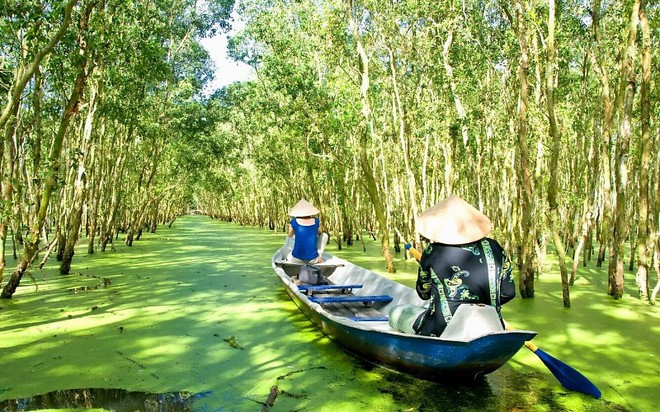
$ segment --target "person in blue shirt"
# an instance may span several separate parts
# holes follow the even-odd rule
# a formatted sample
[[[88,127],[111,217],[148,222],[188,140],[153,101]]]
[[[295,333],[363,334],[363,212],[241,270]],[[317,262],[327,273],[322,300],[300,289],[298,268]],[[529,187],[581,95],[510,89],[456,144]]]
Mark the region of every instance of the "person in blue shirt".
[[[302,198],[294,207],[290,209],[289,214],[292,218],[288,233],[288,238],[294,238],[294,243],[293,248],[287,257],[288,261],[296,263],[319,263],[323,262],[323,253],[328,241],[328,235],[321,230],[319,218],[314,216],[320,213],[319,210]]]

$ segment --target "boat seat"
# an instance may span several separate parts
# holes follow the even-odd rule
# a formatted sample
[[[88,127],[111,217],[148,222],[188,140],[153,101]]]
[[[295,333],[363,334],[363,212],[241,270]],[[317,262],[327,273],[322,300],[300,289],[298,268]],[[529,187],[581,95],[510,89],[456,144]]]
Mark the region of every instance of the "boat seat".
[[[361,284],[354,284],[340,285],[336,284],[328,285],[308,285],[298,285],[298,289],[301,291],[324,291],[333,290],[354,289],[361,288],[364,286]]]
[[[309,297],[310,301],[315,302],[320,304],[327,303],[341,303],[358,302],[368,304],[375,302],[389,302],[393,300],[392,296],[386,295],[366,295],[362,296],[356,295],[352,295],[348,296],[326,296],[322,297],[314,296]]]

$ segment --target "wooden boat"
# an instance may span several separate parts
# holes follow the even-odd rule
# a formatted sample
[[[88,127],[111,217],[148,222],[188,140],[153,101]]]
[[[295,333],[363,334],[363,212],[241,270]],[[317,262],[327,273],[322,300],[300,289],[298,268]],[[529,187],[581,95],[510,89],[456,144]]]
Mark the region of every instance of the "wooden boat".
[[[289,296],[306,316],[327,335],[341,345],[347,351],[364,359],[399,371],[430,380],[463,379],[473,380],[494,371],[506,363],[524,344],[535,336],[537,332],[517,330],[503,330],[494,308],[487,306],[495,314],[495,318],[480,315],[467,321],[458,322],[458,312],[441,337],[434,337],[406,334],[393,330],[389,325],[387,315],[393,306],[401,304],[429,304],[419,298],[414,290],[408,287],[334,256],[324,255],[325,262],[313,265],[321,271],[325,284],[313,285],[303,284],[297,279],[303,265],[287,262],[284,258],[290,250],[286,245],[273,255],[272,266]],[[465,325],[478,325],[473,328]]]

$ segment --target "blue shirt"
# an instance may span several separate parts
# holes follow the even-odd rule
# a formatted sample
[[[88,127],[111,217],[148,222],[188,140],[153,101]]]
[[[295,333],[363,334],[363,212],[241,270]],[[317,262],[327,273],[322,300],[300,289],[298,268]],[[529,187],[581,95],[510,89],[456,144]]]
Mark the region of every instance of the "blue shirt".
[[[309,226],[301,225],[298,223],[296,218],[293,218],[290,223],[294,230],[295,238],[294,247],[292,253],[293,257],[302,260],[313,260],[318,256],[317,243],[317,235],[320,223],[319,218],[314,218],[314,224]]]

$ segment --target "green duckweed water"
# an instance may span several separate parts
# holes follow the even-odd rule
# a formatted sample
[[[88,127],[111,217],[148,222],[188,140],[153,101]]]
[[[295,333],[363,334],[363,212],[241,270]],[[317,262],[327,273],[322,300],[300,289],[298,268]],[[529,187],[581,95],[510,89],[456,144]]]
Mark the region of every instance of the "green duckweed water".
[[[447,411],[654,411],[660,403],[660,368],[657,351],[660,326],[658,309],[636,300],[633,281],[628,278],[625,298],[616,302],[606,295],[605,269],[583,268],[571,292],[572,309],[562,308],[558,273],[550,272],[537,279],[535,299],[515,299],[504,307],[504,315],[515,328],[537,330],[536,345],[586,375],[603,393],[601,400],[565,390],[532,352],[523,348],[508,364],[473,385],[432,383],[378,367],[351,356],[313,327],[284,293],[270,266],[271,255],[284,242],[284,234],[212,220],[202,216],[186,216],[176,221],[172,228],[160,227],[156,234],[146,234],[130,248],[117,241],[116,251],[86,255],[82,246],[76,253],[71,276],[59,276],[55,262],[32,272],[37,284],[26,278],[12,300],[0,300],[0,401],[29,398],[60,390],[99,388],[151,394],[179,393],[204,394],[191,404],[194,411]],[[361,244],[338,251],[331,245],[328,251],[379,272],[383,266],[377,242],[366,240],[367,253],[363,253]],[[391,277],[410,286],[414,283],[415,263],[397,260],[399,271]],[[265,405],[274,386],[280,390],[270,408]],[[91,405],[89,410],[103,410],[105,405]]]

